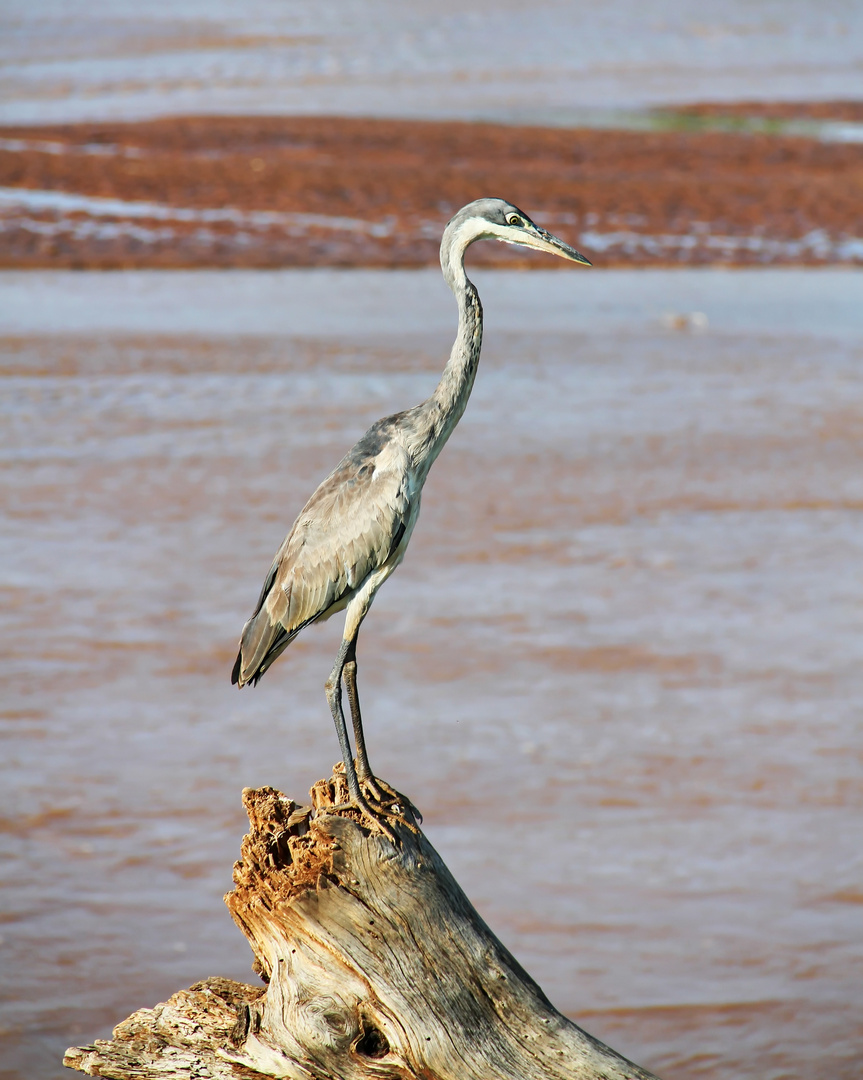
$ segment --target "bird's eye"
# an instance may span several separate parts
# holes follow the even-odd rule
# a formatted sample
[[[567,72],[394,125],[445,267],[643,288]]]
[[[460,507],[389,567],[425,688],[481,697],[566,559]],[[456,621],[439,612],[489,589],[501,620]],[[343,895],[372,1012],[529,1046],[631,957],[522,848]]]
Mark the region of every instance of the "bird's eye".
[[[523,225],[523,220],[516,214],[512,214],[507,217],[507,223],[512,226],[519,226]]]

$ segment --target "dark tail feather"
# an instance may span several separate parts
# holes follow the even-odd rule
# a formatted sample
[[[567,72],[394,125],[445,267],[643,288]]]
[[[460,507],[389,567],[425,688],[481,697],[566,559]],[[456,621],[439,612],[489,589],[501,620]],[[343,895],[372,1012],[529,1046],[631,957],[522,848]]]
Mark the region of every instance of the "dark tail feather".
[[[242,650],[240,650],[235,661],[232,672],[231,679],[232,686],[238,683],[242,666]]]
[[[239,650],[232,672],[232,684],[237,684],[241,687],[249,682],[255,686],[265,672],[284,650],[299,630],[289,634],[279,621],[273,622],[266,609],[261,609],[244,627]]]

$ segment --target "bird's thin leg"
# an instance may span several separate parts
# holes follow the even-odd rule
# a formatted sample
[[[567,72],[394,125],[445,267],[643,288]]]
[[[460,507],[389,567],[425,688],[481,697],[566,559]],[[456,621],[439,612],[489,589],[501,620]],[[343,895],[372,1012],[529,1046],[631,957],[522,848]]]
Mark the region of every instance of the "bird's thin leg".
[[[405,801],[403,797],[373,773],[368,758],[362,722],[357,684],[356,637],[351,642],[346,655],[344,670],[344,679],[347,690],[354,734],[355,738],[358,780],[362,791],[381,805],[386,794],[392,800]]]
[[[389,786],[376,778],[370,766],[363,729],[357,684],[357,671],[356,648],[360,627],[371,605],[372,593],[361,605],[357,605],[353,617],[346,620],[345,633],[344,637],[347,644],[344,667],[344,679],[347,690],[356,747],[357,769],[358,779],[362,789],[370,794],[373,799],[380,803],[383,798],[379,787],[384,787],[394,799],[397,794]]]
[[[345,658],[345,685],[348,689],[348,698],[351,708],[351,719],[353,723],[353,737],[356,744],[356,769],[362,793],[375,801],[387,813],[397,804],[405,806],[418,822],[422,822],[422,815],[407,796],[395,791],[387,782],[376,776],[368,762],[363,731],[363,719],[360,710],[360,694],[356,686],[356,637],[354,636]],[[386,797],[389,807],[385,802]]]
[[[343,640],[336,658],[334,666],[325,685],[326,693],[333,717],[341,750],[350,795],[352,800],[360,805],[362,800],[350,745],[346,723],[342,707],[342,690],[341,686],[346,657],[350,643]]]
[[[357,808],[374,827],[392,841],[396,841],[395,833],[372,810],[361,791],[352,755],[341,699],[341,683],[344,672],[347,653],[350,647],[350,641],[343,640],[332,671],[325,685],[326,692],[335,724],[343,758],[351,805]]]
[[[381,795],[375,784],[375,778],[370,766],[364,737],[356,678],[357,672],[356,649],[356,637],[349,642],[345,658],[344,679],[347,690],[356,747],[357,773],[359,782],[369,789],[373,797],[380,801]]]

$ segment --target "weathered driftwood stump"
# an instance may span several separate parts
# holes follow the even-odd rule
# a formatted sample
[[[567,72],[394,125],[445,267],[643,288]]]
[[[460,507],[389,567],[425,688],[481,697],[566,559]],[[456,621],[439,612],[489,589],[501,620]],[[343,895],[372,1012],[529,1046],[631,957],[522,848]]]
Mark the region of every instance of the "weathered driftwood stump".
[[[250,941],[265,989],[213,977],[173,996],[167,1003],[137,1012],[114,1030],[114,1040],[68,1050],[64,1064],[86,1073],[123,1080],[173,1077],[241,1078],[262,1075],[293,1080],[525,1080],[650,1079],[653,1075],[626,1060],[561,1015],[480,918],[412,817],[409,803],[394,827],[397,843],[369,830],[352,810],[327,811],[346,795],[342,773],[312,788],[312,807],[301,807],[272,788],[243,791],[251,826],[234,869],[235,889],[225,898],[231,914]]]

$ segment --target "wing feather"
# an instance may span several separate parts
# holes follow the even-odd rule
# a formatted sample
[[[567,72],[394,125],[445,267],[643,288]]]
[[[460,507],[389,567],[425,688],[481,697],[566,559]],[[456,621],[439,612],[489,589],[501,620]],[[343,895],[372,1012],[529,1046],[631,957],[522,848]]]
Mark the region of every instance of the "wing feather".
[[[395,416],[375,425],[319,486],[304,507],[279,550],[267,576],[256,609],[245,626],[232,676],[233,683],[256,682],[302,628],[339,606],[364,584],[369,575],[383,566],[393,556],[407,528],[414,498],[411,462],[406,450],[389,435]]]

